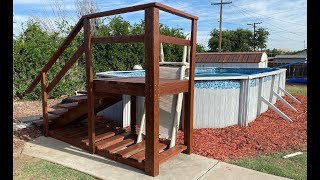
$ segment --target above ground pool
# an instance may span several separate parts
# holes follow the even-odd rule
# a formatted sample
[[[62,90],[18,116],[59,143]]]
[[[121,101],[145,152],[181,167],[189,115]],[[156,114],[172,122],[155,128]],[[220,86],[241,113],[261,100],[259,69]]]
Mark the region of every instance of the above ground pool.
[[[221,128],[233,125],[246,125],[268,109],[267,105],[261,101],[261,96],[273,104],[276,102],[276,97],[274,93],[276,93],[283,97],[283,94],[278,87],[285,88],[286,73],[286,69],[260,68],[207,68],[196,68],[195,71],[194,107],[194,128]],[[135,71],[113,71],[97,73],[97,77],[105,78],[116,77],[145,77],[145,70],[137,70]],[[124,121],[121,119],[129,119],[130,113],[126,114],[122,114],[118,121]],[[106,114],[116,116],[114,112],[110,112]],[[137,106],[143,106],[142,100],[140,102]],[[129,121],[119,123],[122,123],[128,125]],[[138,118],[142,115],[138,113]]]

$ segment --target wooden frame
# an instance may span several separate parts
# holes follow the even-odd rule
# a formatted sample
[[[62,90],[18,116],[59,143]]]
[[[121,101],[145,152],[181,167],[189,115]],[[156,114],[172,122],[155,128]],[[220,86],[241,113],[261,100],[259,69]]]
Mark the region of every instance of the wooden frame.
[[[42,88],[42,98],[45,135],[48,135],[47,93],[51,91],[82,54],[85,53],[86,63],[88,118],[88,148],[91,153],[97,153],[117,161],[145,170],[146,174],[153,176],[158,176],[160,164],[181,152],[188,154],[192,154],[193,138],[193,115],[194,79],[196,45],[197,17],[159,3],[151,3],[86,15],[81,18],[75,27],[68,36],[26,91],[28,93],[32,92],[35,87],[41,80]],[[95,140],[96,136],[94,100],[96,96],[110,95],[110,93],[120,93],[133,95],[132,97],[133,107],[132,105],[131,120],[132,126],[134,126],[136,119],[135,106],[136,100],[136,96],[145,96],[146,110],[146,127],[145,150],[145,159],[140,164],[132,161],[135,157],[140,160],[144,158],[142,153],[130,159],[124,159],[115,155],[96,152]],[[115,80],[115,84],[112,80],[94,80],[93,76],[91,52],[91,45],[96,43],[100,44],[113,43],[133,43],[136,42],[145,43],[145,53],[146,75],[144,81],[138,83],[131,80],[124,82],[120,78]],[[177,145],[160,153],[158,152],[164,148],[163,143],[159,143],[159,100],[160,96],[180,93],[184,93],[184,145]],[[91,37],[90,26],[90,19],[130,12],[138,11],[145,10],[145,35],[106,37]],[[159,78],[160,42],[187,46],[191,46],[191,52],[189,76],[188,80],[168,80]],[[159,31],[159,9],[191,20],[191,40],[184,39],[161,35]],[[50,86],[46,87],[46,74],[78,33],[83,26],[84,32],[84,42],[49,85]],[[51,135],[61,140],[66,139],[52,132]],[[136,127],[131,127],[131,131],[134,132]],[[70,139],[65,141],[72,142]]]

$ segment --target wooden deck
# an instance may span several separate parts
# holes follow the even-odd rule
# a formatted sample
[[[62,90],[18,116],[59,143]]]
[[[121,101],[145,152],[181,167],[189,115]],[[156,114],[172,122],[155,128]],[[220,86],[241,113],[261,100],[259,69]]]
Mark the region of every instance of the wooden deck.
[[[142,170],[145,170],[145,141],[139,142],[141,143],[136,143],[137,135],[129,130],[111,125],[103,122],[97,122],[95,125],[95,130],[96,134],[95,141],[95,149],[97,154],[104,157],[129,165]],[[85,122],[80,122],[80,123],[69,125],[59,129],[49,131],[49,135],[52,137],[65,142],[82,149],[89,150],[88,128],[88,124]],[[177,145],[170,149],[168,149],[170,142],[169,140],[161,141],[159,139],[159,160],[160,164],[165,162],[172,157],[178,154],[188,148],[184,145]]]
[[[145,96],[145,78],[143,77],[119,77],[117,78],[107,78],[95,79],[94,82],[94,92],[97,93],[107,93],[122,94],[126,94],[136,96]],[[164,96],[173,94],[177,94],[183,92],[188,92],[188,86],[189,82],[188,80],[184,80],[166,79],[160,78],[159,81],[159,86],[160,96]]]

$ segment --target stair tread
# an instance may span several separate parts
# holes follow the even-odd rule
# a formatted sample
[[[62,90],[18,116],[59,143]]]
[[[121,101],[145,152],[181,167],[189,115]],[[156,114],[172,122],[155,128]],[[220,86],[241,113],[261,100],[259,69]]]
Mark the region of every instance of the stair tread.
[[[63,99],[67,102],[78,102],[78,103],[82,102],[86,102],[87,100],[87,95],[81,95],[77,96],[74,96],[68,97],[65,99]]]
[[[134,143],[134,140],[130,138],[126,139],[125,140],[118,143],[110,146],[104,149],[105,150],[109,153],[113,153],[112,154],[121,149]]]
[[[145,150],[141,151],[138,153],[131,156],[130,155],[130,159],[133,159],[139,161],[137,162],[142,162],[145,158]],[[160,143],[159,143],[159,153],[168,146],[166,145],[168,144]]]
[[[78,106],[78,102],[71,102],[73,103],[69,103],[59,104],[58,107],[68,109],[72,109]]]
[[[49,114],[48,112],[48,119],[51,120],[59,118],[61,116],[54,114]],[[43,117],[40,117],[40,119],[43,119]]]
[[[122,129],[112,129],[114,130],[110,130],[110,131],[96,136],[95,138],[95,142],[99,142],[100,141],[111,137],[124,132],[126,130]],[[81,141],[87,145],[89,144],[89,139],[85,139]]]
[[[107,147],[117,143],[123,141],[124,137],[123,135],[115,135],[115,136],[105,139],[96,143],[96,148],[99,150],[101,150]]]
[[[143,142],[138,143],[128,147],[128,148],[122,150],[117,152],[116,154],[119,155],[124,158],[128,158],[130,156],[139,152],[140,151],[144,150],[145,148],[145,141],[141,141]]]
[[[49,111],[48,113],[57,115],[61,115],[69,111],[67,110],[69,109],[57,109],[53,111]]]

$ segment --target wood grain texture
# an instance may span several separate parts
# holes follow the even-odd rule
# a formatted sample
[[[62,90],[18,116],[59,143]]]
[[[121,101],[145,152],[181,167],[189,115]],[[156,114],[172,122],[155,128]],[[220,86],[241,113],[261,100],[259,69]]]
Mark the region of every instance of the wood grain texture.
[[[185,112],[187,113],[188,111],[188,114],[185,119],[184,138],[184,143],[187,147],[187,148],[184,152],[187,154],[192,154],[193,142],[193,119],[194,93],[194,81],[195,71],[196,51],[196,44],[197,24],[197,20],[192,20],[191,33],[191,44],[190,59],[189,80],[189,88],[186,99],[187,98],[189,100],[185,101],[187,102]]]
[[[189,40],[187,40],[179,38],[169,36],[161,35],[160,36],[160,42],[171,44],[182,45],[186,46],[190,46],[191,45],[191,41]]]
[[[146,115],[146,134],[145,141],[146,139],[145,166],[145,170],[146,174],[153,176],[159,175],[159,139],[158,141],[159,133],[159,113],[160,115],[159,106],[160,91],[159,84],[159,66],[160,46],[159,35],[160,37],[159,26],[159,8],[150,7],[150,8],[145,9],[145,63],[146,67],[145,86],[145,93]]]
[[[117,78],[95,79],[94,81],[95,93],[107,93],[122,94],[126,94],[136,96],[145,96],[145,91],[146,87],[145,78],[141,77],[129,77],[124,78]],[[183,92],[187,92],[189,89],[189,82],[188,80],[184,80],[166,79],[161,78],[160,80],[159,78],[159,94],[160,96],[164,96],[173,94],[177,94]]]
[[[88,126],[89,146],[89,151],[94,154],[95,152],[95,122],[94,105],[93,78],[93,74],[91,54],[91,40],[90,23],[89,19],[84,19],[84,45],[86,61],[86,66],[87,90],[87,94],[88,114]]]
[[[41,81],[42,97],[42,101],[43,117],[43,124],[44,134],[46,137],[49,135],[48,122],[49,124],[48,120],[49,122],[48,113],[48,103],[46,87],[46,74],[47,73],[43,72],[41,74]]]

